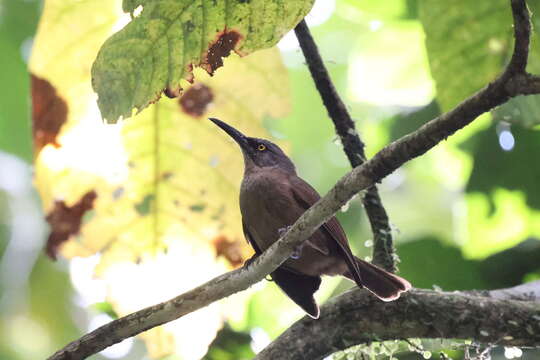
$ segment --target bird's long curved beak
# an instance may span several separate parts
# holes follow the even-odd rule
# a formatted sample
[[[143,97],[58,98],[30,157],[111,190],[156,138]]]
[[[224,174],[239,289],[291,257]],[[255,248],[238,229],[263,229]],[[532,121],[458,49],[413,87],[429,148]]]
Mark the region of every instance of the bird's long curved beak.
[[[222,121],[216,118],[210,118],[208,119],[214,123],[224,131],[232,138],[237,142],[240,147],[245,153],[250,154],[253,152],[247,140],[247,137],[239,131]]]

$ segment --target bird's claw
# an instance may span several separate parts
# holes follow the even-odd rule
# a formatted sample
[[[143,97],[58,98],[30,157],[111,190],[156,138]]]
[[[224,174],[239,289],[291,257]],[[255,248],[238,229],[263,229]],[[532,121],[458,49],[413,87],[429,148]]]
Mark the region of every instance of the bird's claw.
[[[255,253],[252,257],[246,260],[245,261],[243,267],[247,269],[257,258],[259,256],[256,254]]]
[[[300,258],[302,251],[303,244],[297,246],[291,255],[290,258],[295,259],[295,260]],[[280,228],[278,229],[278,233],[280,238],[292,227],[290,225],[282,228]]]
[[[298,245],[290,256],[290,258],[295,259],[295,260],[300,258],[301,256],[303,245],[303,244],[299,245]]]
[[[280,228],[278,229],[278,233],[279,237],[282,237],[291,227],[290,225],[282,228]]]
[[[243,267],[246,269],[248,269],[253,263],[257,258],[260,255],[254,254],[253,256],[245,261]],[[273,279],[270,274],[266,276],[265,279],[266,280],[270,282],[274,280]]]

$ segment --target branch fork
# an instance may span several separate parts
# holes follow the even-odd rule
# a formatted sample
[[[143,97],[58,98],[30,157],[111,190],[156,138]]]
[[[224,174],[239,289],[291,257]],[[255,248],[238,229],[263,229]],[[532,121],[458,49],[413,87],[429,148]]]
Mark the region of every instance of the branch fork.
[[[219,276],[200,286],[171,300],[152,306],[113,321],[87,334],[71,343],[51,356],[50,360],[83,359],[127,338],[159,325],[172,321],[221,299],[243,290],[261,280],[285,261],[301,243],[332,216],[356,194],[365,189],[374,189],[373,185],[408,161],[421,155],[452,134],[470,123],[481,114],[498,106],[516,95],[540,94],[540,77],[526,73],[531,28],[529,14],[525,0],[511,0],[515,43],[513,55],[504,72],[495,80],[475,94],[466,99],[453,110],[430,121],[415,131],[386,146],[372,158],[360,164],[366,156],[355,156],[354,151],[361,155],[363,146],[359,138],[349,133],[350,124],[343,127],[347,132],[341,137],[344,144],[348,141],[358,141],[353,150],[350,160],[355,168],[340,179],[330,191],[302,215],[294,225],[274,244],[251,264],[249,269],[241,268]],[[316,321],[301,320],[300,325],[293,325],[281,338],[258,356],[261,360],[284,342],[289,341],[288,349],[302,339],[306,346],[302,349],[315,349],[325,341],[310,335],[307,329],[317,329],[322,334],[327,334],[333,350],[368,341],[363,335],[367,329],[382,339],[401,338],[408,336],[437,337],[444,335],[456,338],[474,338],[484,342],[496,341],[491,334],[484,336],[480,328],[470,328],[462,331],[446,332],[438,326],[439,321],[435,314],[452,314],[453,307],[464,310],[447,319],[451,325],[465,316],[471,321],[478,320],[478,313],[490,317],[483,323],[499,330],[502,326],[507,336],[513,338],[506,343],[518,346],[540,346],[540,309],[538,304],[524,301],[491,299],[485,296],[476,296],[420,290],[415,290],[393,303],[376,302],[362,290],[358,289],[332,300],[322,308],[322,318]],[[404,326],[411,324],[423,330],[415,334],[399,331]],[[379,246],[390,246],[378,252],[384,260],[392,247],[391,241],[386,243],[378,242]],[[525,328],[517,328],[511,324],[510,319],[517,319],[525,324]],[[352,340],[344,345],[343,337],[331,336],[340,332]],[[325,350],[308,358],[319,359],[330,350]],[[418,305],[432,304],[430,309],[423,307],[417,311],[410,311]],[[305,358],[290,352],[286,358],[293,359]],[[293,334],[299,329],[303,330],[297,337],[287,338],[288,334]],[[492,316],[485,309],[497,309],[497,316]],[[533,333],[525,337],[522,329],[532,329]],[[398,315],[399,323],[389,313]],[[393,268],[393,262],[384,265]],[[535,289],[540,288],[540,284],[535,283]],[[341,129],[341,125],[336,124],[337,130]],[[330,114],[331,110],[328,103],[327,108]]]

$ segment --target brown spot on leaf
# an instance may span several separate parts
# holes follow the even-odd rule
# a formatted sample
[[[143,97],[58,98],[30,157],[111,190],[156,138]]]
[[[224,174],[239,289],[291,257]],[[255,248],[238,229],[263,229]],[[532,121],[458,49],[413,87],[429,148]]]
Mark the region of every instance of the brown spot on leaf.
[[[55,201],[54,208],[46,215],[46,221],[51,225],[51,232],[48,238],[45,251],[51,259],[56,260],[58,251],[62,243],[68,240],[70,236],[78,234],[80,230],[81,222],[82,218],[85,213],[93,208],[93,203],[97,196],[96,191],[89,191],[76,203],[71,207],[66,205],[64,201]]]
[[[210,45],[207,51],[205,59],[201,65],[211,76],[215,70],[223,65],[222,58],[228,56],[237,46],[237,45],[242,38],[242,35],[238,32],[234,30],[229,30],[225,29],[224,31],[219,33],[216,40],[212,43]]]
[[[175,88],[167,87],[166,89],[165,87],[164,94],[169,98],[174,98],[179,97],[182,91],[182,88],[180,87]]]
[[[46,80],[31,74],[32,113],[34,149],[36,155],[46,144],[51,144],[57,148],[61,145],[55,140],[62,126],[66,121],[68,109],[67,104],[57,93],[55,88]]]
[[[154,96],[149,102],[149,104],[153,104],[157,103],[160,99],[163,92],[167,90],[166,89],[162,91],[158,91]],[[137,113],[138,113],[142,110],[138,110]]]
[[[201,83],[197,83],[188,89],[180,99],[179,102],[183,111],[189,115],[195,117],[199,117],[203,115],[206,111],[208,106],[212,101],[214,96],[211,89],[205,85]]]
[[[238,242],[230,241],[226,236],[220,235],[214,239],[214,243],[216,251],[217,256],[222,256],[226,258],[232,266],[236,267],[242,264],[243,262],[241,247]]]
[[[173,177],[174,174],[172,172],[168,171],[161,173],[161,179],[165,181],[166,181]]]
[[[193,84],[194,82],[193,65],[194,64],[188,64],[186,67],[187,73],[185,77],[185,78],[189,83]]]

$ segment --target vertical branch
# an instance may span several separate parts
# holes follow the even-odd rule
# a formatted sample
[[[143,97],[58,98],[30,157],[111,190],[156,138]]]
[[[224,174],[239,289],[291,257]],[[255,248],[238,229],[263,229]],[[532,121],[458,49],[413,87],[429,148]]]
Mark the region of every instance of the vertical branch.
[[[339,136],[345,153],[350,163],[353,168],[363,164],[366,160],[364,149],[365,145],[359,137],[354,124],[346,107],[335,88],[320,55],[316,44],[305,21],[303,19],[294,29],[317,89]],[[374,263],[381,266],[390,271],[395,271],[394,252],[392,233],[387,214],[375,185],[365,191],[362,202],[370,223],[374,241],[373,258]]]

